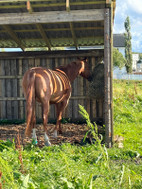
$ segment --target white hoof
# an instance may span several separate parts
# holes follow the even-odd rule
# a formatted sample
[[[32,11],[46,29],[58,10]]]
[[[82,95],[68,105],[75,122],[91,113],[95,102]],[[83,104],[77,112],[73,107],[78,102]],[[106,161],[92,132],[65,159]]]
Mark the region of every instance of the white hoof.
[[[57,138],[57,131],[56,129],[53,133],[53,137]]]
[[[51,144],[48,137],[46,133],[45,133],[44,137],[45,141],[45,145],[47,146],[51,146]]]
[[[33,138],[32,139],[32,143],[33,145],[37,145],[38,144],[37,139]]]
[[[51,143],[49,141],[45,141],[45,145],[47,146],[51,146]]]
[[[34,127],[32,135],[32,143],[33,145],[37,145],[38,142],[37,142],[36,129]]]

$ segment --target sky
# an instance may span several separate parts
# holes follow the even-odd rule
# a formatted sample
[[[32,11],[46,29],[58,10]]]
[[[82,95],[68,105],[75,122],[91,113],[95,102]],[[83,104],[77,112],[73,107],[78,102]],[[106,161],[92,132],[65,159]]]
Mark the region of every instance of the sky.
[[[129,16],[130,20],[131,29],[132,41],[131,39],[132,45],[132,52],[137,52],[142,53],[142,0],[116,0],[116,8],[115,13],[114,26],[113,33],[124,33],[125,31],[124,23],[126,19],[127,16]]]

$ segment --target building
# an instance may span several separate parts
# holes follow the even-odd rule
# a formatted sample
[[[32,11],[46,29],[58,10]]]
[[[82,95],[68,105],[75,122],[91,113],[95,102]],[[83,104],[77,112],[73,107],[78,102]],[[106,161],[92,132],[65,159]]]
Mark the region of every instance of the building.
[[[137,60],[137,67],[136,71],[138,72],[142,72],[142,60],[141,58],[138,62]]]
[[[119,51],[119,53],[120,51],[125,58],[125,37],[124,33],[120,34],[113,34],[113,47],[118,49]]]
[[[137,71],[137,66],[138,66],[137,62],[139,61],[139,54],[135,53],[133,53],[132,56],[132,69],[133,71]]]

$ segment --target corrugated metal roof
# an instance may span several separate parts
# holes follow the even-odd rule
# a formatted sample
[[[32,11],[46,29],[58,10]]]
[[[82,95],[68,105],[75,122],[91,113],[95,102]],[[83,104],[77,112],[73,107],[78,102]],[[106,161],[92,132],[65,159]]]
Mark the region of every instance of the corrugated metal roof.
[[[125,47],[125,35],[123,34],[113,34],[113,46],[116,47]]]
[[[22,0],[1,0],[0,3],[0,48],[14,48],[19,47],[23,49],[27,48],[40,47],[47,47],[50,49],[53,47],[69,47],[75,46],[76,48],[79,46],[86,46],[103,45],[104,41],[104,30],[103,9],[106,7],[113,7],[113,15],[115,8],[115,0],[90,0],[92,1],[84,0]]]

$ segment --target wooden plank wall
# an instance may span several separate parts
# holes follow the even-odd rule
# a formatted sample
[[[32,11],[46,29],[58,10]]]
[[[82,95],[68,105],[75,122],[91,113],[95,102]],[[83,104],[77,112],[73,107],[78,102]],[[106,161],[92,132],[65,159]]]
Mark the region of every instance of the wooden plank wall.
[[[40,66],[52,69],[61,65],[65,65],[77,59],[72,56],[60,56],[56,57],[52,56],[51,57],[47,56],[40,57],[36,56],[24,57],[21,56],[13,58],[6,57],[2,58],[0,56],[0,120],[21,120],[25,119],[25,105],[26,103],[23,95],[22,88],[22,78],[24,73],[30,68],[36,66]],[[72,85],[72,95],[67,108],[64,114],[64,118],[69,118],[74,121],[76,120],[80,120],[81,116],[78,111],[79,111],[78,104],[82,104],[90,115],[91,120],[102,120],[104,116],[103,107],[103,99],[98,100],[90,98],[88,94],[89,85],[88,81],[84,79],[80,76],[78,76]],[[99,57],[95,56],[90,56],[89,61],[90,69],[93,69],[98,62]],[[37,119],[42,119],[42,108],[40,104],[36,102],[36,115]],[[50,105],[50,110],[49,119],[55,120],[56,114],[55,110],[54,105]]]

